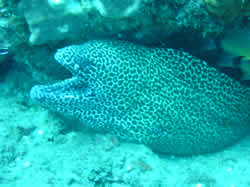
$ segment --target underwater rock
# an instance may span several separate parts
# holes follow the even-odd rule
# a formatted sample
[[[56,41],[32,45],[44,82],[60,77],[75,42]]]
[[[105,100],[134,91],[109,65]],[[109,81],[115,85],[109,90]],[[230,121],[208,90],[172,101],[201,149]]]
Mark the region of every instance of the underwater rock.
[[[139,9],[141,5],[142,0],[94,0],[93,2],[93,6],[99,11],[102,16],[106,17],[115,18],[119,18],[128,17],[136,13]]]
[[[48,41],[61,40],[65,39],[69,35],[79,35],[81,29],[83,29],[83,20],[86,19],[86,13],[83,12],[79,2],[74,0],[51,0],[47,1],[39,0],[41,1],[33,0],[25,0],[19,5],[22,10],[29,27],[31,34],[28,41],[32,44],[40,44],[48,42]]]
[[[135,40],[139,41],[143,40],[150,44],[157,40],[159,43],[168,37],[174,32],[177,32],[188,28],[189,29],[199,30],[204,35],[208,33],[220,33],[223,29],[222,25],[214,22],[206,13],[206,9],[202,5],[202,1],[185,0],[180,3],[179,1],[174,1],[136,0],[113,0],[93,0],[95,1],[85,0],[80,1],[74,0],[51,0],[47,1],[39,0],[24,0],[19,3],[20,7],[29,26],[30,34],[29,42],[34,45],[38,45],[48,43],[54,43],[58,41],[65,40],[76,43],[82,41],[91,39],[112,37],[118,39]]]
[[[188,30],[199,31],[203,37],[206,37],[207,35],[211,35],[213,32],[212,37],[215,37],[223,31],[224,25],[215,20],[213,21],[208,14],[204,5],[204,1],[202,0],[189,0],[182,6],[178,8],[178,13],[176,17],[177,20],[179,25],[182,25],[183,29],[184,30]]]
[[[25,19],[27,20],[31,34],[29,40],[30,44],[42,44],[54,41],[62,40],[66,39],[71,40],[78,40],[81,38],[88,38],[110,36],[126,30],[130,30],[136,27],[141,23],[152,25],[151,15],[142,15],[137,17],[133,14],[137,11],[141,13],[139,10],[140,1],[124,1],[128,4],[118,1],[97,1],[99,0],[91,1],[81,1],[81,2],[74,0],[56,0],[42,1],[44,0],[36,1],[25,0],[20,3],[21,10],[24,12]],[[130,17],[133,16],[132,20],[124,19],[124,17]],[[147,11],[144,5],[143,10]]]
[[[148,145],[155,151],[179,155],[191,155],[217,151],[232,144],[247,134],[250,129],[250,88],[245,87],[224,74],[209,66],[204,61],[200,60],[185,52],[171,49],[155,48],[150,48],[120,41],[91,41],[81,45],[72,45],[58,50],[54,58],[68,70],[72,73],[73,77],[50,85],[38,85],[33,87],[30,92],[31,98],[46,107],[77,119],[90,128],[103,132],[109,132],[124,140]]]
[[[18,13],[17,8],[17,3],[13,3],[15,2],[13,0],[9,1],[3,0],[5,1],[0,1],[0,48],[8,48],[10,52],[11,51],[16,47],[21,44],[26,42],[27,36],[28,35],[27,31],[25,27],[25,22],[22,16]]]

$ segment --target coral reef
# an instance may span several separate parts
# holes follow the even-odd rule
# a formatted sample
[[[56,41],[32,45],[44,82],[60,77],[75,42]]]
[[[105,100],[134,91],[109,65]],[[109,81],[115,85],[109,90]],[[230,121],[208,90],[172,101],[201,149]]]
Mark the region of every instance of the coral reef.
[[[149,45],[161,44],[175,33],[181,32],[184,30],[197,31],[202,35],[211,34],[219,35],[223,29],[223,24],[215,22],[208,14],[202,0],[184,0],[180,1],[172,0],[171,1],[165,0],[158,1],[152,0],[131,0],[125,1],[97,0],[93,1],[89,0],[50,0],[46,1],[40,0],[25,0],[21,1],[13,0],[0,0],[0,47],[8,47],[9,52],[20,65],[22,64],[25,70],[37,81],[46,79],[43,74],[54,75],[50,70],[53,66],[50,58],[51,52],[57,48],[74,43],[82,43],[87,40],[93,39],[104,38],[130,40]],[[3,57],[0,61],[6,62]],[[48,66],[44,66],[45,62]]]
[[[130,17],[138,12],[140,8],[141,5],[142,7],[142,0],[96,0],[94,1],[93,2],[93,7],[94,7],[98,10],[101,15],[105,17],[116,18],[121,18]]]
[[[177,23],[186,29],[192,30],[193,31],[197,31],[204,37],[211,34],[212,33],[214,38],[215,36],[223,32],[224,24],[220,23],[215,20],[211,20],[209,15],[208,15],[206,10],[204,6],[204,2],[202,1],[191,0],[186,2],[183,6],[180,6],[180,9],[178,14],[176,18],[177,19]]]
[[[30,33],[29,42],[34,45],[39,45],[47,43],[53,43],[64,40],[76,43],[93,38],[114,37],[118,39],[142,40],[150,42],[160,42],[175,32],[179,32],[184,29],[192,29],[200,31],[203,33],[220,33],[222,30],[222,25],[214,22],[207,14],[202,0],[196,1],[192,0],[174,1],[168,1],[164,0],[160,1],[148,0],[130,0],[116,1],[106,0],[102,1],[98,0],[93,1],[87,0],[78,1],[76,0],[52,0],[48,1],[38,0],[34,2],[34,0],[25,0],[19,3],[21,12],[23,12],[24,16],[29,28]]]
[[[54,41],[67,39],[73,41],[88,39],[95,37],[99,37],[110,36],[126,30],[134,29],[144,21],[148,25],[151,20],[151,15],[141,14],[141,10],[139,11],[141,7],[148,12],[145,6],[140,3],[140,1],[126,1],[128,4],[121,3],[120,1],[112,1],[112,3],[108,1],[87,1],[81,2],[74,0],[57,1],[51,0],[46,2],[42,0],[34,2],[27,0],[20,4],[21,9],[24,13],[24,16],[29,26],[29,29],[31,33],[29,40],[30,44],[42,44]],[[129,20],[133,17],[137,16],[136,19]]]
[[[9,1],[4,0],[0,1],[0,47],[6,47],[10,50],[25,42],[29,33],[28,32],[24,18],[20,14],[17,10],[17,1],[12,0],[10,1]]]
[[[5,0],[0,0],[0,60],[1,70],[6,68],[2,68],[4,67],[10,67],[10,65],[5,63],[9,63],[10,59],[11,53],[18,49],[18,46],[26,41],[28,35],[28,31],[25,26],[25,22],[22,16],[21,17],[17,11],[17,2],[14,0],[9,1]]]
[[[82,21],[86,15],[81,14],[82,9],[79,2],[73,0],[59,1],[52,1],[54,0],[46,1],[36,1],[24,0],[20,5],[21,10],[24,12],[24,16],[29,26],[29,29],[31,33],[28,41],[32,44],[41,44],[46,43],[50,41],[57,40],[61,40],[65,39],[66,35],[79,35],[80,30],[82,29]]]

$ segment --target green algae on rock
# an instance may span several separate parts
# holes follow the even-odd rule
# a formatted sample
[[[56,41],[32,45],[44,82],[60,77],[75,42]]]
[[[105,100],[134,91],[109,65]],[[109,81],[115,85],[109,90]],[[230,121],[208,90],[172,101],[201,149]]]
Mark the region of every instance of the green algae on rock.
[[[198,59],[187,53],[172,49],[150,48],[120,41],[91,41],[80,45],[72,45],[58,50],[55,56],[56,60],[72,73],[73,77],[69,79],[50,85],[38,85],[33,87],[30,92],[31,98],[46,107],[78,119],[85,125],[93,129],[103,132],[109,132],[124,140],[144,144],[159,152],[180,155],[191,155],[218,151],[245,136],[250,131],[250,89],[241,85],[226,75],[218,72],[215,68],[208,66],[206,62]]]
[[[250,1],[248,0],[204,0],[205,3],[207,7],[208,12],[209,12],[216,17],[218,17],[227,22],[229,22],[233,21],[237,18],[245,16],[249,16],[250,12]]]
[[[244,27],[246,28],[234,29],[230,30],[226,32],[220,43],[221,44],[221,48],[230,55],[241,58],[236,65],[242,72],[242,80],[250,80],[250,27]],[[226,66],[230,65],[230,61],[228,62],[224,62],[226,63],[225,66]],[[230,66],[234,66],[233,64]]]

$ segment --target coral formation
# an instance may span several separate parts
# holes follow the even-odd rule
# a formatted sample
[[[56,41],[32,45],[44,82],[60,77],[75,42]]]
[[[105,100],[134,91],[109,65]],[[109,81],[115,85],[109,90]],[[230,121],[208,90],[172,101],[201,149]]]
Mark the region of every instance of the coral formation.
[[[17,4],[15,0],[8,1],[4,0],[5,1],[0,1],[0,47],[8,47],[10,51],[11,50],[21,44],[25,42],[28,34],[28,31],[25,26],[25,22],[23,18],[17,10]]]
[[[129,17],[134,14],[136,14],[137,11],[139,11],[140,7],[142,4],[142,0],[97,0],[93,1],[93,6],[98,10],[101,15],[105,17],[116,18],[120,18]]]
[[[93,1],[87,0],[78,1],[76,0],[51,0],[47,1],[39,0],[24,0],[19,3],[21,12],[23,12],[24,16],[29,28],[30,33],[29,42],[33,45],[39,45],[47,43],[53,43],[64,40],[72,42],[77,42],[95,38],[112,37],[114,38],[136,40],[141,41],[142,39],[150,43],[157,41],[159,43],[173,33],[187,28],[201,31],[201,33],[220,33],[222,30],[222,25],[214,22],[206,13],[205,8],[202,4],[202,1],[187,0],[179,1],[131,0],[115,1],[107,0],[102,1],[98,0]]]
[[[24,0],[20,5],[21,10],[24,12],[24,16],[29,26],[29,31],[30,29],[31,34],[28,41],[32,44],[41,44],[45,43],[49,41],[61,40],[65,39],[67,35],[79,35],[80,30],[83,29],[84,24],[82,20],[86,19],[86,15],[82,14],[82,10],[78,1],[72,0],[68,0],[63,1],[61,0],[57,1],[53,0],[47,1],[40,0],[42,1],[30,0]]]
[[[29,40],[30,44],[42,44],[54,41],[58,41],[66,39],[71,40],[87,39],[95,37],[101,37],[114,35],[124,31],[133,29],[144,22],[144,24],[151,24],[151,15],[142,13],[142,10],[148,12],[148,8],[140,0],[132,1],[123,1],[125,2],[117,1],[88,1],[64,0],[36,1],[24,0],[20,5],[21,10],[24,12],[24,16],[28,24],[31,34]]]

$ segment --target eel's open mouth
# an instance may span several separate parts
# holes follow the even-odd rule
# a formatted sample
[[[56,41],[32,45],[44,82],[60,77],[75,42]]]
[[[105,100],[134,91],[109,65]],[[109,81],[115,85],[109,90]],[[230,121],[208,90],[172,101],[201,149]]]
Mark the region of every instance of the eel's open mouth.
[[[94,97],[95,97],[95,95],[94,91],[90,88],[89,88],[87,84],[83,82],[76,77],[72,77],[72,78],[61,81],[58,82],[50,85],[37,85],[32,88],[30,92],[30,97],[35,101],[44,106],[52,109],[55,108],[57,110],[62,107],[72,107],[85,100],[88,100]]]

